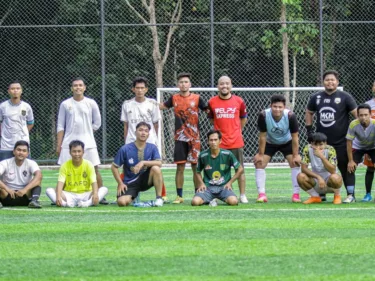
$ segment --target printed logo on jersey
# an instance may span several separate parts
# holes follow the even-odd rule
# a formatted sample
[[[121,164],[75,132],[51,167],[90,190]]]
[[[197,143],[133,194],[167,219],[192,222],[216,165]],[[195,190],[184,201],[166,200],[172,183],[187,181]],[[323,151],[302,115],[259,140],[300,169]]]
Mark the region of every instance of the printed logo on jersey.
[[[235,106],[234,108],[227,107],[229,108],[215,108],[215,114],[217,119],[224,118],[232,118],[232,120],[235,116],[236,110]]]
[[[221,170],[225,170],[226,166],[226,164],[220,164],[220,168]]]
[[[334,125],[336,121],[335,118],[335,116],[336,110],[332,108],[327,106],[328,107],[322,107],[319,112],[320,122],[320,124],[324,127],[330,127]]]
[[[207,170],[211,170],[213,168],[209,165],[205,165],[207,166],[203,169]]]
[[[21,110],[21,112],[22,116],[26,116],[26,110]]]
[[[324,99],[323,103],[330,103],[331,101],[331,99]]]
[[[334,102],[337,104],[339,104],[341,102],[341,98],[335,98]]]
[[[83,172],[82,176],[83,178],[87,178],[87,173],[85,172]]]
[[[321,96],[319,96],[321,95],[317,96],[316,105],[319,105],[320,104]]]
[[[25,176],[23,177],[26,177],[28,173],[25,169],[22,174]]]
[[[130,158],[128,162],[130,163],[128,164],[134,164],[134,159],[132,158]]]
[[[220,185],[224,183],[224,177],[222,177],[220,172],[218,171],[216,171],[212,173],[212,178],[209,182],[210,184],[215,185]]]
[[[195,107],[195,101],[193,101],[190,103],[190,107]]]
[[[273,133],[277,135],[284,135],[284,133],[285,133],[283,129],[277,127],[273,127],[271,131]]]

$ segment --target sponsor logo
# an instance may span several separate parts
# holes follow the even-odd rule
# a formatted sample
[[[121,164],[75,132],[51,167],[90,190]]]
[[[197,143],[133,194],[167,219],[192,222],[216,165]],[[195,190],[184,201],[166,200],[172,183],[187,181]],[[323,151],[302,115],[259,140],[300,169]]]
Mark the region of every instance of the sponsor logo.
[[[330,127],[334,125],[336,121],[335,118],[335,116],[336,110],[330,107],[322,107],[319,111],[320,124],[324,127]]]
[[[321,95],[317,96],[316,105],[319,105],[320,103],[321,96],[319,96]]]
[[[209,165],[208,165],[203,169],[207,170],[211,170],[213,168]]]
[[[220,169],[223,170],[226,168],[226,164],[220,164]]]
[[[324,99],[323,103],[330,103],[331,101],[331,99]]]
[[[128,164],[134,164],[134,159],[132,158],[130,158],[128,162],[130,163]]]
[[[235,115],[237,108],[233,107],[235,108],[227,107],[229,108],[215,108],[215,114],[217,119],[224,118],[228,118],[232,119],[235,118]]]
[[[338,104],[341,102],[341,98],[335,98],[334,101],[337,105]]]
[[[271,132],[277,135],[282,135],[284,134],[284,130],[280,128],[276,127],[275,127],[271,129]]]

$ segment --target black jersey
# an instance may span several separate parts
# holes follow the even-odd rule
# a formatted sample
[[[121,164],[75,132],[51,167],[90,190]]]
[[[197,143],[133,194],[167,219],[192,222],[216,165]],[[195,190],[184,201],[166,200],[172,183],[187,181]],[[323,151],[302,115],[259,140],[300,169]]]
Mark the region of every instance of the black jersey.
[[[350,121],[349,117],[349,113],[357,107],[357,105],[353,97],[349,93],[338,90],[329,96],[325,91],[314,94],[310,99],[308,103],[307,108],[309,111],[316,112],[317,118],[316,131],[323,133],[327,136],[327,143],[334,146],[345,145],[346,143],[346,135]]]

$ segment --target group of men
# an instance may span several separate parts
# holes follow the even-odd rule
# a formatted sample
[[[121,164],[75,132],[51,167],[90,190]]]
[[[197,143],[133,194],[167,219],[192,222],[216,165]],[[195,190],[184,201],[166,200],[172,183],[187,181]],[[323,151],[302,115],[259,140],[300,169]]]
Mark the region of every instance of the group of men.
[[[197,94],[190,92],[191,78],[190,73],[182,73],[176,78],[180,92],[171,96],[166,102],[158,104],[155,100],[146,97],[148,90],[148,80],[142,77],[135,78],[132,85],[134,98],[123,103],[121,117],[124,124],[124,144],[116,154],[111,169],[117,184],[117,205],[130,206],[141,192],[155,186],[156,198],[153,206],[162,206],[167,199],[161,168],[162,163],[158,147],[158,128],[161,117],[160,111],[174,108],[175,124],[175,140],[174,161],[177,165],[175,180],[177,196],[173,204],[183,203],[184,172],[186,163],[191,163],[195,193],[191,205],[215,204],[217,198],[231,205],[248,202],[245,190],[244,155],[244,142],[242,132],[246,124],[248,114],[243,99],[233,94],[231,80],[227,75],[218,79],[218,95],[206,102]],[[270,107],[258,114],[259,149],[254,158],[256,186],[258,191],[257,203],[267,203],[265,167],[278,150],[284,155],[291,169],[292,189],[292,202],[300,202],[300,187],[311,196],[304,203],[319,203],[325,200],[325,193],[334,193],[334,204],[355,202],[355,169],[365,155],[368,168],[366,172],[366,197],[361,201],[370,201],[375,159],[375,120],[370,119],[375,109],[374,100],[358,106],[351,95],[337,89],[339,81],[337,71],[326,71],[323,76],[324,90],[313,95],[307,105],[305,120],[309,143],[303,149],[301,158],[299,154],[299,127],[296,115],[286,107],[286,101],[284,95],[276,94],[271,97]],[[100,161],[93,133],[101,127],[101,117],[97,103],[92,99],[85,97],[86,86],[83,78],[75,78],[72,83],[73,96],[60,104],[57,127],[57,144],[56,149],[61,167],[56,188],[47,188],[46,193],[53,203],[62,207],[86,207],[106,202],[105,195],[109,192],[103,183],[98,167]],[[36,162],[29,159],[29,132],[35,123],[30,105],[21,100],[22,88],[19,82],[9,84],[8,92],[11,98],[0,105],[1,136],[0,161],[0,203],[6,206],[27,205],[32,208],[41,208],[40,199],[42,175]],[[207,134],[208,149],[200,152],[199,111],[206,113],[213,127]],[[232,183],[237,180],[240,192],[239,200],[232,189]],[[348,196],[342,201],[340,195],[342,181],[346,188]],[[313,115],[317,114],[316,133],[313,132]],[[235,175],[231,177],[231,167],[235,168]],[[350,123],[349,113],[356,119]],[[340,170],[341,176],[336,172],[336,166]],[[118,172],[123,166],[123,173]]]

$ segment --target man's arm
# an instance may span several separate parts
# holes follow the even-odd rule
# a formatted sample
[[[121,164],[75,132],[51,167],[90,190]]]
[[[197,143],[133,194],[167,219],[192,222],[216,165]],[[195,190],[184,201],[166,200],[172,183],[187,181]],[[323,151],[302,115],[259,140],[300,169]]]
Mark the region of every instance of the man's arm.
[[[56,192],[56,205],[62,207],[62,196],[61,196],[63,188],[65,183],[63,182],[58,181],[57,183]]]
[[[258,144],[259,142],[259,155],[263,157],[263,156],[265,152],[266,141],[267,133],[265,132],[260,132],[259,135]]]
[[[241,129],[243,130],[245,126],[245,125],[247,122],[247,118],[241,118]]]
[[[240,177],[244,170],[241,164],[235,171],[237,172],[233,175],[233,176],[227,183],[224,187],[224,188],[231,189],[232,189],[232,183]]]
[[[354,173],[356,169],[357,165],[354,161],[353,159],[352,144],[352,140],[348,139],[347,140],[347,149],[348,163],[348,172],[350,173]]]
[[[118,168],[114,163],[112,163],[111,168],[112,173],[117,183],[117,195],[120,196],[127,190],[127,186],[125,185],[120,176],[120,174],[118,170],[119,166]]]
[[[160,160],[151,160],[149,161],[141,161],[134,166],[134,174],[138,174],[140,171],[144,166],[148,167],[157,166],[161,167],[162,165],[162,161]]]
[[[126,140],[128,132],[128,122],[124,122],[124,142],[126,142]]]
[[[56,153],[58,156],[60,155],[62,143],[64,135],[65,125],[66,120],[64,119],[66,118],[65,113],[65,108],[63,104],[64,103],[61,103],[59,109],[57,125],[57,140]]]
[[[153,123],[154,129],[157,137],[159,137],[158,134],[159,123],[157,122],[155,123]]]
[[[357,109],[356,108],[354,109],[350,112],[354,117],[355,118],[357,119],[358,115],[357,117]]]
[[[29,132],[30,132],[33,127],[34,127],[34,123],[32,124],[27,125],[27,128]]]
[[[311,110],[306,109],[305,116],[305,125],[308,126],[312,126],[314,112],[310,111]]]
[[[98,130],[101,126],[101,116],[99,108],[97,104],[93,99],[92,111],[92,127],[94,132]]]
[[[312,178],[319,179],[320,176],[317,174],[313,172],[309,169],[307,164],[301,163],[301,172]]]
[[[198,186],[197,192],[202,192],[206,190],[207,188],[204,182],[203,183],[203,179],[201,173],[197,171],[196,174],[197,184],[197,188]]]
[[[64,131],[62,130],[63,131],[59,131],[57,134],[57,139],[56,152],[59,157],[60,155],[62,143],[64,136]]]
[[[92,188],[92,199],[93,205],[98,205],[99,201],[98,192],[98,186],[97,182],[94,182],[91,184]]]
[[[42,174],[40,170],[36,170],[33,175],[33,179],[22,189],[16,192],[17,196],[21,197],[25,194],[30,190],[37,186],[40,186],[42,181]]]
[[[1,180],[0,181],[0,190],[2,189],[6,191],[11,197],[13,199],[15,199],[15,191],[11,189]]]
[[[301,161],[301,158],[299,154],[299,138],[298,133],[293,133],[292,136],[292,154],[293,160],[292,160],[295,165],[299,166]]]

